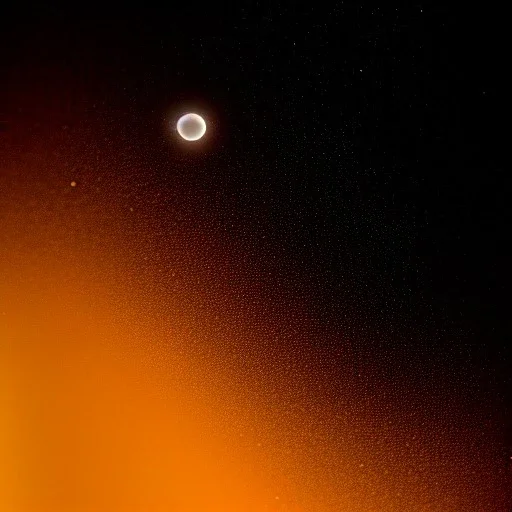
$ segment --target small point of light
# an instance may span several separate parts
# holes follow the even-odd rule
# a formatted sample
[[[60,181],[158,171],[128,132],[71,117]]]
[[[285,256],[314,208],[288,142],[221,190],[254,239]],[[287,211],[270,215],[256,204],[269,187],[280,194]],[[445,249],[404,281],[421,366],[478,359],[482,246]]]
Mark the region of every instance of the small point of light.
[[[72,186],[70,187],[76,187],[77,183],[74,181],[72,181],[70,185]]]

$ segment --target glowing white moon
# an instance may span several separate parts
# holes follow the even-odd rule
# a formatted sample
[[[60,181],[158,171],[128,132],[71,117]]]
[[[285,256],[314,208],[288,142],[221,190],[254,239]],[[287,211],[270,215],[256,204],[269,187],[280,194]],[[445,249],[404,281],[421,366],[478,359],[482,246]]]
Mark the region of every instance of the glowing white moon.
[[[177,126],[177,130],[181,137],[188,141],[195,141],[201,138],[205,134],[206,130],[206,124],[203,118],[197,114],[193,113],[189,113],[182,116],[178,121]]]

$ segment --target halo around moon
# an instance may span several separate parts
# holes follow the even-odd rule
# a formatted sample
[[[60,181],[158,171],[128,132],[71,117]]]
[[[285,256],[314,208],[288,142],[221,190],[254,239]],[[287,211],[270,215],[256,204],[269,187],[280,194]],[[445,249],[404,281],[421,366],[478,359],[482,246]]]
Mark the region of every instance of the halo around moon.
[[[196,141],[203,137],[206,131],[206,124],[203,118],[197,114],[193,113],[187,113],[180,118],[177,123],[177,130],[180,136],[184,139],[188,141]]]

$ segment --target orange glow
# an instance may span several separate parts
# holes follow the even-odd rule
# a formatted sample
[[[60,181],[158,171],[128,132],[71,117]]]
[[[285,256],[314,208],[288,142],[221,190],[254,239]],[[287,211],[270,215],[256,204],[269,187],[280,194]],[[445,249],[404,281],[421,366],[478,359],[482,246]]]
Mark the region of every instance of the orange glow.
[[[240,475],[240,467],[233,467],[230,455],[222,457],[220,448],[203,423],[190,417],[188,409],[207,410],[210,405],[199,396],[194,404],[186,404],[178,385],[187,362],[181,359],[182,368],[173,367],[172,356],[159,368],[140,352],[140,347],[128,345],[133,335],[122,331],[132,326],[128,311],[125,323],[118,321],[101,300],[101,291],[79,276],[86,267],[72,271],[61,267],[58,260],[44,260],[43,247],[33,248],[31,255],[39,261],[27,264],[23,254],[18,251],[10,262],[17,272],[7,272],[2,290],[0,334],[2,370],[2,484],[0,491],[7,511],[86,510],[236,510],[246,507],[252,483]],[[151,352],[152,333],[145,333],[144,338],[135,340]]]
[[[330,335],[309,318],[306,300],[273,305],[260,289],[257,263],[245,263],[241,249],[208,227],[209,213],[194,213],[201,198],[190,183],[177,184],[176,197],[192,198],[176,205],[155,185],[145,196],[136,194],[147,184],[140,176],[145,164],[125,172],[98,129],[76,128],[76,149],[59,126],[46,127],[33,136],[25,125],[5,135],[0,161],[7,162],[0,173],[0,512],[468,512],[488,510],[491,502],[504,509],[503,475],[496,471],[496,456],[478,436],[484,427],[471,428],[463,435],[451,427],[453,403],[441,394],[430,401],[411,390],[397,389],[378,374],[365,380],[352,370],[350,339],[343,338],[336,361],[322,353],[300,352],[304,339]],[[446,400],[446,414],[435,416],[431,408]],[[43,108],[36,116],[53,120]]]

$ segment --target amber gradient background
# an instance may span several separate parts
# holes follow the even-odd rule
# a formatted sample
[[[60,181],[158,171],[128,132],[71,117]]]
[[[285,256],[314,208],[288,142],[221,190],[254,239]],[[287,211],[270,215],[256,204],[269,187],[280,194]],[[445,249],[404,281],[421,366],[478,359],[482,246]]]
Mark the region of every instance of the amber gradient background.
[[[141,122],[147,128],[132,135],[134,112],[127,111],[96,82],[94,68],[85,63],[79,74],[51,61],[12,64],[3,91],[6,129],[0,135],[0,506],[1,512],[393,512],[505,512],[509,475],[500,450],[499,425],[467,375],[458,371],[452,378],[432,363],[428,377],[413,375],[373,332],[350,331],[350,320],[334,327],[312,315],[306,285],[293,279],[302,269],[288,267],[279,248],[261,244],[260,252],[246,250],[245,242],[217,224],[219,208],[236,218],[236,206],[209,184],[205,161],[230,162],[214,152],[230,135],[214,105],[202,105],[214,130],[194,151],[180,144],[165,127],[179,109],[179,102],[162,100],[162,109]]]

